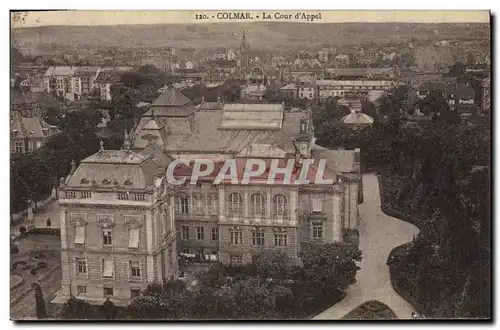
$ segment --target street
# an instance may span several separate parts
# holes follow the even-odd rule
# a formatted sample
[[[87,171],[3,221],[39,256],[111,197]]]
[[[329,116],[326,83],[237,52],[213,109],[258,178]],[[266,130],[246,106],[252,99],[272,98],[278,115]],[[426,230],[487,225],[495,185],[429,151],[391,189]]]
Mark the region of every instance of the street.
[[[366,301],[377,300],[389,306],[395,313],[399,319],[412,319],[412,312],[416,312],[412,306],[395,292],[390,282],[389,269],[386,262],[390,252],[395,247],[410,241],[418,234],[418,228],[408,223],[386,215],[381,211],[379,186],[377,177],[375,173],[368,173],[363,175],[364,203],[359,205],[360,223],[359,229],[360,239],[360,247],[363,259],[359,265],[360,269],[357,275],[357,282],[347,289],[347,296],[340,302],[316,316],[314,319],[340,319],[352,310]]]

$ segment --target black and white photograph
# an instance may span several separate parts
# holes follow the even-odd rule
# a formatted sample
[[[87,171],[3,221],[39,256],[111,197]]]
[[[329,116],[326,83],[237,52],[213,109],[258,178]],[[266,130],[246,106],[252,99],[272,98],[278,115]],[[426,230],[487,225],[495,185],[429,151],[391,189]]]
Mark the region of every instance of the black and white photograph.
[[[96,10],[10,10],[10,153],[9,158],[10,194],[10,321],[75,320],[141,321],[314,320],[347,321],[492,319],[492,206],[491,13],[487,10]]]

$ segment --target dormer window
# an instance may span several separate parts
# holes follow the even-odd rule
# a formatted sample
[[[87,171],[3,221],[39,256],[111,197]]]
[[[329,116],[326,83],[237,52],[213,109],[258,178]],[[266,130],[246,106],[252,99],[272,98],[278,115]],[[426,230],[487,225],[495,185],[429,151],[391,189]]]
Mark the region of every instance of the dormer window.
[[[109,179],[104,179],[102,182],[102,184],[106,185],[110,185],[111,184],[111,180]]]
[[[90,181],[85,178],[82,178],[80,182],[80,184],[88,184],[89,182]]]
[[[43,128],[42,131],[43,135],[46,136],[48,135],[48,128]],[[33,130],[31,134],[34,134]]]
[[[130,180],[126,180],[124,183],[125,186],[129,186],[132,185],[132,181]]]
[[[16,137],[18,136],[18,131],[19,130],[15,129],[11,132],[13,132],[13,136]]]

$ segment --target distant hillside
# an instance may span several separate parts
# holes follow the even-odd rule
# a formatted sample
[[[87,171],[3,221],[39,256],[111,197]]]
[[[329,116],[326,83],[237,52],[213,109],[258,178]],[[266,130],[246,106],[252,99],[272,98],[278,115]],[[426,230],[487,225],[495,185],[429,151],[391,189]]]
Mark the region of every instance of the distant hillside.
[[[314,46],[363,44],[371,42],[378,43],[395,42],[408,40],[413,37],[419,39],[448,39],[465,38],[490,39],[490,28],[488,24],[458,24],[454,23],[438,24],[408,23],[332,23],[322,24],[263,22],[257,23],[233,23],[178,25],[130,25],[108,26],[48,26],[33,28],[18,28],[12,30],[12,39],[16,45],[33,49],[39,46],[84,46],[88,47],[97,46],[119,46],[132,47],[136,46],[157,47],[167,46],[189,48],[226,47],[239,45],[241,33],[245,31],[252,47],[264,49],[289,48]]]

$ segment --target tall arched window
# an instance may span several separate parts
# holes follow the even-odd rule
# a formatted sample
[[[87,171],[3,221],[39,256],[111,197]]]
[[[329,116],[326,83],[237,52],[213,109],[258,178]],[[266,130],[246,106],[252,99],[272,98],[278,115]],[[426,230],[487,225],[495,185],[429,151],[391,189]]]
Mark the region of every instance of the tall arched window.
[[[230,193],[228,197],[228,215],[233,216],[243,216],[243,208],[244,208],[242,195],[238,193]]]
[[[213,193],[208,196],[208,201],[209,211],[210,215],[217,215],[218,213],[218,195],[215,193]]]
[[[193,203],[194,211],[196,215],[202,215],[205,213],[204,206],[204,197],[202,194],[198,193],[197,193],[193,195]]]
[[[251,216],[261,218],[259,217],[264,217],[266,213],[266,208],[265,199],[263,195],[259,193],[256,193],[251,196]]]
[[[288,217],[288,203],[287,198],[284,194],[279,194],[274,196],[274,214],[275,218],[280,219],[287,219]]]
[[[181,195],[176,197],[176,206],[175,211],[176,209],[176,214],[181,215],[187,215],[189,212],[189,200],[188,196],[184,195]]]

